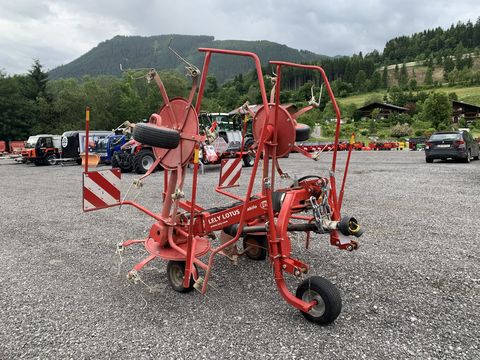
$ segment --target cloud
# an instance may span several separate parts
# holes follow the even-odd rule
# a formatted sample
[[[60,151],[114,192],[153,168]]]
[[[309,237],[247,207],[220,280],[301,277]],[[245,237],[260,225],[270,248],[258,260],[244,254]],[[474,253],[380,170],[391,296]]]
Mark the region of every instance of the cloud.
[[[369,0],[360,1],[346,0],[328,1],[316,0],[297,2],[285,0],[268,0],[261,2],[250,0],[159,1],[65,0],[18,0],[0,4],[0,68],[10,73],[23,73],[27,71],[36,57],[47,69],[70,62],[101,42],[117,35],[141,35],[145,36],[175,33],[197,35],[212,35],[219,39],[270,40],[296,48],[329,55],[349,55],[361,51],[365,53],[375,49],[382,51],[386,41],[396,36],[409,34],[438,26],[447,27],[458,21],[475,20],[480,13],[480,3],[476,1],[459,0],[454,2],[445,0],[432,1],[395,0],[391,1]]]

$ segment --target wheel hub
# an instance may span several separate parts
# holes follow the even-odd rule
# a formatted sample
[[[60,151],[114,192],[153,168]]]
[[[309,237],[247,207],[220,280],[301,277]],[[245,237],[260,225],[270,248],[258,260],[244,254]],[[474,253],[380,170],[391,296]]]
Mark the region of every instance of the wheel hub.
[[[178,287],[182,286],[183,284],[184,273],[183,273],[181,268],[177,266],[173,266],[170,271],[170,278],[173,284]]]
[[[147,156],[142,159],[142,165],[147,171],[153,165],[154,161],[152,157],[148,156]]]
[[[325,303],[321,296],[316,292],[313,290],[309,289],[303,294],[302,299],[304,301],[308,303],[315,301],[316,303],[309,312],[312,316],[317,317],[318,317],[322,316],[325,312]]]

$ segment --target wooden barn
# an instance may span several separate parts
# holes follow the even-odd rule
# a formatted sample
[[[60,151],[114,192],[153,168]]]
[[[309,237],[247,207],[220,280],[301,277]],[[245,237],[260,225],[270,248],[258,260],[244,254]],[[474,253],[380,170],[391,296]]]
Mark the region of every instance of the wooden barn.
[[[479,118],[480,118],[480,106],[475,105],[466,103],[462,101],[458,101],[454,100],[452,103],[453,112],[452,110],[452,122],[457,123],[462,117],[468,122],[472,122]]]
[[[371,116],[373,110],[380,109],[379,118],[385,118],[392,113],[405,113],[409,111],[409,109],[405,107],[402,107],[391,104],[374,102],[357,109],[362,112],[362,118],[364,117],[366,118]]]

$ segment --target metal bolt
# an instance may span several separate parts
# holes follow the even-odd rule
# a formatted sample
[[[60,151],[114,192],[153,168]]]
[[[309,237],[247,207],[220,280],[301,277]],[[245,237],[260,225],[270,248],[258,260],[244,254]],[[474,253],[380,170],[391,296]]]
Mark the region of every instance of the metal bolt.
[[[287,267],[286,263],[285,265],[284,263],[282,266],[283,269],[286,269]]]

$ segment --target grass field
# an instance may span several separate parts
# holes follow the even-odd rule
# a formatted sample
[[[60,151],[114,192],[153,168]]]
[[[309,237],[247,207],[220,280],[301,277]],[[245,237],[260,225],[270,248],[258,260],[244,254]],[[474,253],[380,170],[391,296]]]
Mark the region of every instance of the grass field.
[[[472,87],[445,87],[430,89],[426,91],[434,91],[450,93],[450,92],[454,92],[458,95],[459,100],[478,105],[480,105],[480,86],[476,86]],[[375,96],[382,98],[386,92],[385,91],[381,92],[372,92],[336,99],[343,105],[355,104],[358,107],[363,106],[369,98],[373,98]]]

